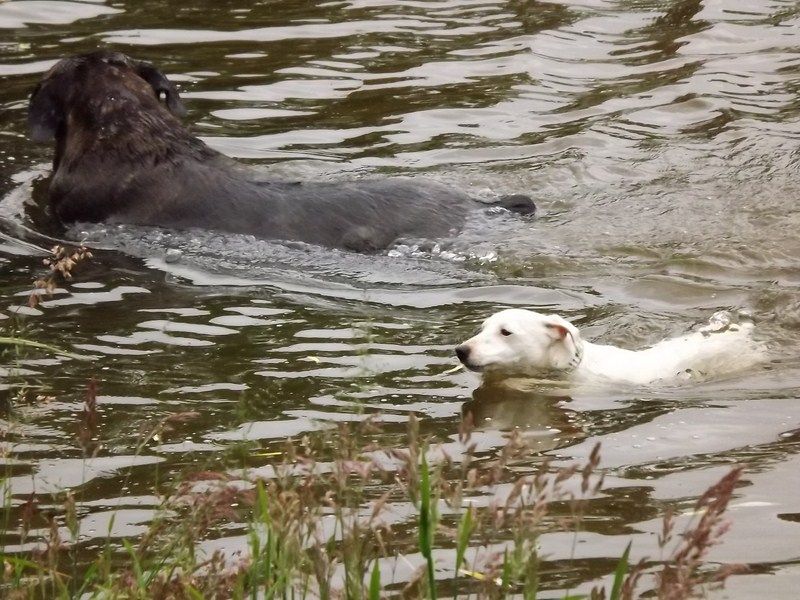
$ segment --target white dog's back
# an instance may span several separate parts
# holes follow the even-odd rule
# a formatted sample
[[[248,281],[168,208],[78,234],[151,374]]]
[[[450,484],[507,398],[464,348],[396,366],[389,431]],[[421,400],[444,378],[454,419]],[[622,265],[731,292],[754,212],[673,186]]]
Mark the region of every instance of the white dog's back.
[[[585,343],[583,360],[574,375],[581,379],[599,377],[636,384],[644,384],[653,382],[721,376],[750,366],[764,359],[764,349],[752,339],[753,323],[744,323],[721,331],[699,331],[681,337],[665,340],[649,348],[637,352],[604,345]]]

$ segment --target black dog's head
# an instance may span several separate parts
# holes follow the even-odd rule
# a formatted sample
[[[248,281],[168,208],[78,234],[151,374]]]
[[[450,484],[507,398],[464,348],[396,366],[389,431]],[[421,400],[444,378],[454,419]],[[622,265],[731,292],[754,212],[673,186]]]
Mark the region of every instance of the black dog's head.
[[[103,118],[116,112],[146,109],[183,116],[185,109],[174,85],[165,76],[149,63],[136,61],[121,53],[103,50],[63,59],[51,68],[32,92],[29,105],[28,121],[31,139],[38,143],[46,143],[63,136],[71,112],[76,111],[71,117],[80,119],[83,125],[103,125]]]

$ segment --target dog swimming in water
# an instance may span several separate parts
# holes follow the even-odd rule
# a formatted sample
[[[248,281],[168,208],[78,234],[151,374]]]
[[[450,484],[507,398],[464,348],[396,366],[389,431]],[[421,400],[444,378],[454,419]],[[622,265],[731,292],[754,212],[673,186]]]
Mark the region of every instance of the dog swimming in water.
[[[559,315],[547,315],[524,309],[506,309],[492,315],[485,320],[477,334],[455,348],[456,355],[464,366],[491,379],[510,377],[559,377],[579,381],[614,382],[637,385],[676,382],[688,376],[717,376],[754,365],[764,359],[764,349],[752,339],[753,322],[732,323],[728,312],[715,313],[704,328],[683,336],[662,341],[648,348],[636,351],[584,341],[577,327]]]
[[[291,240],[363,252],[382,250],[401,239],[433,239],[449,236],[461,230],[469,213],[486,204],[441,183],[415,178],[388,178],[330,182],[300,182],[269,180],[265,175],[215,151],[187,131],[179,119],[186,112],[175,85],[150,63],[136,61],[121,53],[103,50],[59,60],[43,77],[30,96],[28,119],[31,139],[38,143],[56,142],[48,202],[55,217],[63,223],[80,222],[122,223],[178,229],[198,228],[253,235],[265,239]],[[510,195],[493,204],[521,214],[533,214],[536,206],[527,195]]]

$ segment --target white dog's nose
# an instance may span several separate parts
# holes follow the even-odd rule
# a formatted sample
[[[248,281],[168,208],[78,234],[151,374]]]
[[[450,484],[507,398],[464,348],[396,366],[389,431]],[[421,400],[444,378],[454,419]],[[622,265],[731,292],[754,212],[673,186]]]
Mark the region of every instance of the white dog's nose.
[[[455,352],[458,358],[462,363],[466,364],[469,357],[470,352],[470,348],[465,344],[461,344],[455,348]]]

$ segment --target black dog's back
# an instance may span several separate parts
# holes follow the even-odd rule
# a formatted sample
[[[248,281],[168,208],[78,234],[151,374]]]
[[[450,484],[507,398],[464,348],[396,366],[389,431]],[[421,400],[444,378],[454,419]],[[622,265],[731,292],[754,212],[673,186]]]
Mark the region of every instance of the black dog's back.
[[[355,181],[307,182],[263,181],[250,170],[227,164],[225,159],[219,160],[191,161],[174,166],[170,164],[140,174],[133,186],[137,196],[143,190],[150,190],[152,203],[128,202],[125,210],[112,216],[110,220],[145,225],[165,225],[176,228],[208,228],[272,239],[298,240],[309,243],[358,251],[372,251],[385,248],[400,237],[433,238],[455,233],[462,227],[467,214],[475,203],[466,194],[432,181],[402,178],[368,179]],[[160,206],[157,212],[152,211],[153,204]]]
[[[363,251],[383,249],[399,238],[438,238],[459,230],[476,203],[466,194],[435,182],[416,179],[391,178],[342,182],[266,182],[257,173],[214,151],[190,134],[175,116],[185,112],[174,85],[149,64],[137,62],[120,53],[98,52],[59,61],[44,77],[31,96],[29,118],[32,138],[37,141],[57,140],[49,203],[61,221],[105,221],[178,228],[195,227],[250,234],[263,238],[293,240]],[[526,215],[535,209],[529,197],[516,195],[501,201],[502,206]]]

